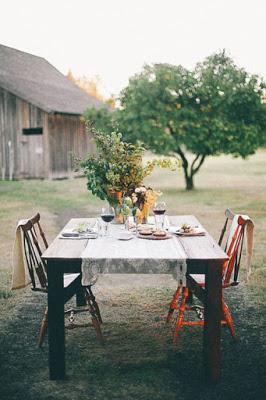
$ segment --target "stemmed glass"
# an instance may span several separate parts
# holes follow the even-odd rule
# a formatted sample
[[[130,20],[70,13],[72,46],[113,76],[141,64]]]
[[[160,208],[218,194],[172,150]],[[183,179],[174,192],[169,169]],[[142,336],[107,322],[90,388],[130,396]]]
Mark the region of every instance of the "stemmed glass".
[[[113,220],[115,216],[115,212],[113,207],[109,206],[105,207],[104,206],[101,210],[101,217],[105,224],[105,228],[104,231],[103,236],[109,236],[108,232],[109,230],[109,223]]]
[[[156,230],[163,230],[164,224],[164,220],[166,209],[166,203],[164,202],[157,202],[159,203],[155,203],[153,207],[153,211],[155,218],[155,222]]]

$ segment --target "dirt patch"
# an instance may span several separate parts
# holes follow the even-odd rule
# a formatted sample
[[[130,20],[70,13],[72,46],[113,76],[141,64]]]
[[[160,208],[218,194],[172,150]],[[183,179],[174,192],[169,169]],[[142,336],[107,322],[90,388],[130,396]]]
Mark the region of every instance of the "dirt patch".
[[[261,400],[265,398],[263,375],[265,368],[265,346],[263,334],[264,330],[265,311],[254,303],[247,288],[243,286],[228,292],[228,302],[232,309],[238,333],[241,339],[238,343],[233,342],[227,329],[222,329],[222,380],[217,386],[209,386],[204,383],[202,359],[202,328],[187,327],[182,330],[178,346],[174,347],[171,340],[173,325],[165,326],[164,319],[173,291],[173,282],[167,276],[164,281],[159,275],[156,281],[141,277],[119,276],[106,276],[99,280],[95,288],[104,321],[103,333],[107,343],[102,347],[97,341],[94,330],[90,327],[67,331],[66,336],[67,351],[66,356],[68,380],[63,382],[52,382],[48,380],[48,352],[47,337],[41,350],[36,347],[36,337],[40,320],[46,303],[46,297],[32,292],[28,289],[22,291],[7,316],[1,321],[0,336],[1,361],[0,372],[2,400],[50,400],[54,399],[75,400],[91,399],[104,400],[130,400],[141,399],[146,400],[207,399]]]

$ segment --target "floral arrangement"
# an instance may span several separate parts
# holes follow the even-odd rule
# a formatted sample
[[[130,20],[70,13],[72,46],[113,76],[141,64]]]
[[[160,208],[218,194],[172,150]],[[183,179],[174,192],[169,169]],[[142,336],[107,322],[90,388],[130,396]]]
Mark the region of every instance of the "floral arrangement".
[[[90,154],[83,160],[78,160],[84,172],[87,179],[87,187],[91,192],[102,200],[106,200],[112,205],[121,209],[127,210],[126,207],[132,208],[134,213],[145,215],[147,206],[151,205],[158,193],[149,188],[143,186],[144,178],[150,175],[156,166],[176,170],[180,165],[180,160],[167,158],[159,159],[154,159],[144,164],[142,158],[146,149],[139,143],[134,144],[123,141],[121,133],[114,132],[110,134],[103,133],[98,131],[89,124],[87,124],[88,131],[92,134],[97,150],[96,154]],[[127,203],[124,202],[127,197]],[[131,204],[132,201],[133,206],[127,204]]]
[[[122,215],[127,216],[131,213],[138,221],[142,223],[146,221],[149,214],[149,209],[153,206],[157,199],[162,193],[155,191],[152,188],[144,186],[137,187],[131,194],[124,197],[120,206],[120,211]]]

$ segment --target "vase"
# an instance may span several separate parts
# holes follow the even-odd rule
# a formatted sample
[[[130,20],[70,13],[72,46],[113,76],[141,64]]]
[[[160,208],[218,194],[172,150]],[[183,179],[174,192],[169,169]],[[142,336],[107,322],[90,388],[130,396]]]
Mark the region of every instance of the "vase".
[[[141,210],[140,211],[140,215],[139,217],[141,222],[139,222],[143,224],[147,223],[150,210],[150,206],[146,203],[145,202],[142,206]]]
[[[130,223],[129,216],[127,215],[125,215],[123,219],[124,224],[125,228],[125,230],[129,230]]]
[[[114,204],[115,212],[115,222],[121,224],[125,223],[124,222],[124,217],[120,210],[120,207],[122,203],[122,198],[123,194],[122,191],[115,191],[114,193],[114,197],[116,201],[115,206]]]

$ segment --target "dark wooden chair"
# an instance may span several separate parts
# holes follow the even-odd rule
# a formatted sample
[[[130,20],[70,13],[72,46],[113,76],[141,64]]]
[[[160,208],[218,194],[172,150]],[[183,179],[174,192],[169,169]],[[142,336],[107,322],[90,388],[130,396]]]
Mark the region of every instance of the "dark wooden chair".
[[[32,218],[27,220],[20,225],[23,233],[23,241],[25,260],[27,265],[33,291],[44,293],[48,293],[47,274],[45,261],[41,258],[43,251],[49,247],[43,230],[40,223],[40,214],[38,213]],[[86,287],[82,287],[81,282],[81,273],[77,273],[73,274],[64,274],[65,303],[74,296],[76,296],[77,307],[66,310],[65,313],[69,315],[69,320],[70,324],[66,328],[73,328],[82,326],[86,326],[89,324],[75,324],[75,313],[80,312],[89,312],[91,316],[93,326],[94,326],[98,339],[103,343],[103,338],[100,325],[102,322],[100,311],[94,295],[93,295],[91,286]],[[48,309],[46,308],[41,324],[38,341],[38,346],[41,347],[43,343],[48,324]]]
[[[172,318],[174,311],[177,310],[177,315],[173,340],[176,344],[181,327],[185,325],[195,326],[196,325],[204,325],[204,306],[191,305],[194,294],[204,305],[204,300],[205,276],[195,274],[187,275],[187,283],[186,287],[182,287],[178,286],[172,300],[166,320],[168,323]],[[244,239],[245,227],[248,220],[247,216],[239,215],[237,218],[231,210],[227,209],[225,213],[226,219],[218,242],[221,247],[228,225],[228,221],[232,221],[231,225],[225,246],[225,251],[229,257],[228,261],[224,262],[222,273],[222,289],[238,285],[238,277],[242,252]],[[223,318],[221,323],[228,326],[229,329],[233,338],[236,338],[236,334],[231,313],[222,295],[222,304]],[[185,312],[191,310],[196,312],[198,320],[194,321],[184,320]],[[179,304],[179,298],[182,298]]]

